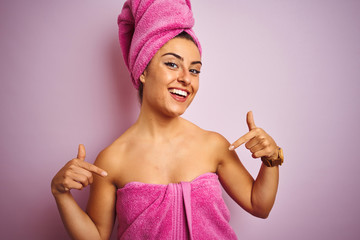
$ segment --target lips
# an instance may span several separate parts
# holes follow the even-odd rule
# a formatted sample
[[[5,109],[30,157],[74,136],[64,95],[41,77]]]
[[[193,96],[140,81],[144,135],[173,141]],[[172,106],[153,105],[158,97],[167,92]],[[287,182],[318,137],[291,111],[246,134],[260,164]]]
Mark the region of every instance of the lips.
[[[175,88],[170,88],[169,91],[172,97],[176,100],[182,102],[186,101],[187,97],[189,96],[189,92],[186,90]]]

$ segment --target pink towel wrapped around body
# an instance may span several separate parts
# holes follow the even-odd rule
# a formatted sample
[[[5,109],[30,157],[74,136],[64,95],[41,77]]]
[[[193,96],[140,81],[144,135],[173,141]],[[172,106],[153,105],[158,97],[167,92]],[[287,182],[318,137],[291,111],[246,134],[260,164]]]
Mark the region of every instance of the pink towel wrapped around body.
[[[117,191],[117,200],[116,207],[119,224],[118,229],[118,239],[166,239],[170,240],[201,239],[207,240],[214,239],[237,239],[236,235],[229,224],[230,216],[229,211],[224,202],[222,196],[221,186],[219,182],[218,177],[215,173],[205,173],[190,182],[172,183],[167,185],[155,184],[149,184],[137,182],[130,182]]]
[[[130,182],[117,191],[116,209],[119,223],[118,230],[118,239],[175,240],[196,239],[236,239],[236,235],[229,224],[230,214],[223,200],[221,188],[218,177],[215,173],[205,173],[190,182],[172,183],[167,185]],[[192,29],[194,20],[191,9],[190,0],[127,0],[124,4],[122,11],[118,18],[119,32],[119,38],[124,60],[131,74],[133,85],[138,89],[140,76],[157,51],[167,42],[183,31],[187,32],[194,40],[201,54],[201,46]]]
[[[183,31],[191,35],[198,47],[201,54],[201,47],[199,42],[192,29],[194,22],[190,1],[186,0],[127,0],[124,4],[122,11],[118,18],[119,34],[119,38],[124,60],[131,74],[132,81],[135,88],[138,89],[139,85],[139,78],[154,55],[165,43]]]

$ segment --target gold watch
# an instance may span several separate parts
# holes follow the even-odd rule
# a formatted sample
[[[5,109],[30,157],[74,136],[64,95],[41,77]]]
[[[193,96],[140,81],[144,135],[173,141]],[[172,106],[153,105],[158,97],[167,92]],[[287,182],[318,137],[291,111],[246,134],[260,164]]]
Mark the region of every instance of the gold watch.
[[[262,157],[261,159],[264,164],[268,167],[272,167],[280,165],[282,165],[283,161],[284,161],[284,157],[282,148],[279,147],[278,152],[278,158],[274,160],[273,160],[270,158],[266,157]]]

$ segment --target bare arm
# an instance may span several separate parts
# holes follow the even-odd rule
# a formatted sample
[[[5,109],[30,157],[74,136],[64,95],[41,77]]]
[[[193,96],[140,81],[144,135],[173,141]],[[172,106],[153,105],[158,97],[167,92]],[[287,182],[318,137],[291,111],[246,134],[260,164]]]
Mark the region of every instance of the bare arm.
[[[68,192],[55,197],[55,198],[59,212],[61,216],[64,225],[67,231],[72,239],[98,239],[96,240],[102,239],[98,230],[95,224],[90,218],[78,205],[72,196],[70,192]]]
[[[254,123],[253,117],[251,112],[249,112],[247,118],[249,128],[249,132],[237,140],[237,141],[229,147],[230,151],[227,149],[228,143],[225,139],[222,143],[220,154],[220,163],[218,167],[218,174],[221,182],[224,188],[231,197],[242,207],[247,211],[255,216],[262,218],[267,218],[274,204],[277,191],[279,178],[279,167],[267,167],[263,164],[262,164],[257,177],[255,181],[244,167],[235,152],[231,151],[245,142],[245,145],[252,153],[253,158],[257,158],[265,156],[270,157],[277,156],[278,152],[278,148],[275,142],[266,132],[261,129],[256,127]]]
[[[71,189],[81,189],[94,182],[93,185],[100,186],[105,185],[104,189],[101,194],[108,195],[114,195],[115,190],[109,182],[106,172],[100,168],[84,161],[85,159],[85,149],[83,145],[79,145],[78,157],[70,161],[56,174],[52,181],[51,186],[52,193],[55,199],[61,217],[65,227],[72,239],[106,239],[110,236],[112,225],[107,225],[107,229],[100,224],[103,221],[93,221],[97,218],[92,219],[89,215],[80,208],[72,196],[70,192]],[[114,209],[114,205],[107,205],[105,202],[99,209],[99,211],[109,212]],[[112,218],[112,215],[108,215],[108,219]],[[97,182],[103,182],[100,184]],[[101,225],[100,229],[98,225]]]
[[[116,192],[117,188],[114,183],[113,178],[115,176],[120,176],[114,172],[116,172],[117,167],[114,166],[114,162],[118,162],[118,159],[114,159],[113,154],[108,151],[104,151],[100,153],[95,163],[98,166],[105,169],[109,172],[109,176],[105,178],[98,176],[94,176],[94,182],[91,186],[90,191],[90,195],[89,200],[87,206],[87,212],[88,214],[95,224],[100,233],[102,239],[109,239],[111,235],[116,215]]]

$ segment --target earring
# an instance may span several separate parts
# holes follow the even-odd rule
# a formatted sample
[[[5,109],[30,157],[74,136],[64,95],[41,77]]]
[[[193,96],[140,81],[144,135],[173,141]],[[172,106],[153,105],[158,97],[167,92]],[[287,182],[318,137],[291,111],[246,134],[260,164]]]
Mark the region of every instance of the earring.
[[[145,82],[145,78],[143,74],[140,76],[140,80],[143,84]]]

